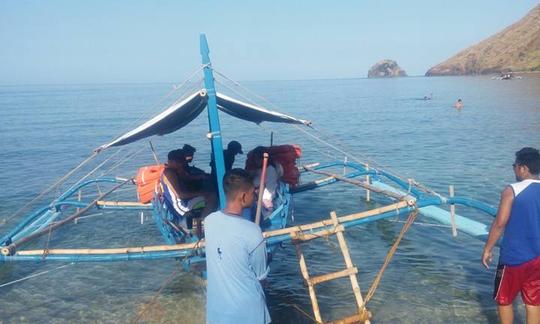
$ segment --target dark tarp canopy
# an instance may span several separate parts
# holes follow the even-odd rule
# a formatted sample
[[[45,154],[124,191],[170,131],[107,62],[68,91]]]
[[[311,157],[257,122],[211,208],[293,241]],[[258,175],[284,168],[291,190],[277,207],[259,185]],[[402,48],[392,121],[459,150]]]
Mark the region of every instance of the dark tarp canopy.
[[[113,141],[98,147],[97,152],[113,146],[119,146],[131,143],[150,136],[167,134],[175,131],[187,125],[193,120],[203,111],[206,106],[208,97],[205,90],[200,90],[189,96],[185,99],[172,105],[164,111],[136,128],[122,135]],[[263,121],[285,123],[301,124],[310,125],[309,121],[296,118],[237,100],[217,92],[217,101],[218,109],[234,117],[259,124]]]

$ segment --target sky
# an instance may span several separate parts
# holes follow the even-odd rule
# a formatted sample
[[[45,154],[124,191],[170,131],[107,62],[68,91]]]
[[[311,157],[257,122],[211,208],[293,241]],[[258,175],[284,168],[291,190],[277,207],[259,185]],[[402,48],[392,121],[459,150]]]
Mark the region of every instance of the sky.
[[[370,67],[381,59],[394,59],[410,75],[422,75],[432,66],[516,22],[540,2],[527,0],[506,1],[482,0],[469,1],[409,0],[369,1],[365,0],[321,1],[317,0],[217,1],[202,0],[188,1],[96,0],[88,1],[52,0],[46,1],[0,0],[0,85],[141,82],[180,82],[200,66],[199,35],[205,32],[209,42],[213,67],[237,81],[351,78],[365,77]]]

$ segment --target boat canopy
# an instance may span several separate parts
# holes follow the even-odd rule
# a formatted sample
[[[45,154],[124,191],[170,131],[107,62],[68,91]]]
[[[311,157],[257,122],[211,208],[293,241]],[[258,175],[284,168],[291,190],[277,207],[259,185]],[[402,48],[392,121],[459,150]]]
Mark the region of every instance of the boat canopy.
[[[162,112],[136,128],[120,136],[111,142],[103,145],[96,149],[97,152],[113,146],[119,146],[131,143],[150,136],[157,135],[164,135],[175,131],[187,125],[193,120],[203,111],[206,106],[208,98],[207,91],[203,89],[192,94],[185,99],[172,105]],[[218,109],[234,117],[259,124],[264,121],[273,122],[298,124],[311,125],[309,121],[296,118],[280,113],[234,99],[218,92],[216,95]]]

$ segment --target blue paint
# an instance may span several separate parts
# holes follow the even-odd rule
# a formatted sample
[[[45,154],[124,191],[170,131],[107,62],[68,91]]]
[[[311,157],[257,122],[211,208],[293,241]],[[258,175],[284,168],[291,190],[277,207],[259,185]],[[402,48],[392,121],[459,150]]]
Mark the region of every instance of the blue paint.
[[[209,54],[209,48],[205,34],[200,34],[200,50],[204,67],[204,82],[208,97],[207,107],[208,113],[208,119],[211,136],[212,150],[215,161],[216,174],[219,197],[219,203],[220,209],[225,208],[225,196],[222,185],[224,173],[225,172],[222,140],[221,131],[217,107],[216,91],[215,87],[213,74]]]

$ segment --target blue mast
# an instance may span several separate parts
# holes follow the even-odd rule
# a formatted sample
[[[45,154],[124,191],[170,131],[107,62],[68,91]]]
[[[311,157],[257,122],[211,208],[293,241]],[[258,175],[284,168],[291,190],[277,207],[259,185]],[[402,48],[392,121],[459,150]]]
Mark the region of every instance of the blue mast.
[[[200,50],[202,58],[202,63],[204,67],[204,82],[208,97],[207,108],[210,133],[210,137],[214,159],[217,181],[219,196],[219,203],[220,209],[224,209],[225,205],[225,197],[222,184],[225,170],[224,165],[224,159],[220,125],[217,107],[216,92],[209,54],[209,48],[205,34],[200,34]]]

